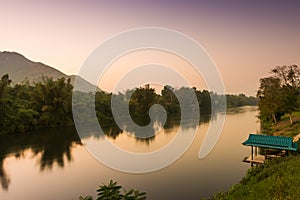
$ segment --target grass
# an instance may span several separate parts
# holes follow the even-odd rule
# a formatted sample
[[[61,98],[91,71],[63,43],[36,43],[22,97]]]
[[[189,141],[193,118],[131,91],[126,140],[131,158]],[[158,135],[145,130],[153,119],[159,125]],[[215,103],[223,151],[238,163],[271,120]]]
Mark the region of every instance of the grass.
[[[269,134],[275,135],[278,136],[278,135],[292,137],[300,133],[300,113],[299,111],[292,113],[294,123],[290,125],[289,116],[287,115],[282,116],[280,121],[276,124],[274,124],[270,125]]]
[[[300,192],[299,188],[300,182],[300,156],[291,156],[270,160],[266,164],[259,167],[250,168],[247,174],[240,183],[235,185],[227,192],[219,193],[215,195],[212,199],[215,200],[231,200],[242,199],[249,200],[256,199],[273,200],[300,199]]]

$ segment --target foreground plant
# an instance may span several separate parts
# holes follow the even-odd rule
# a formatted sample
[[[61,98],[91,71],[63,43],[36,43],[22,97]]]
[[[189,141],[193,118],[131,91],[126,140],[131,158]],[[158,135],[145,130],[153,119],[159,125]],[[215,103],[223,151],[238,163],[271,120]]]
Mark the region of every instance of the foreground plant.
[[[127,191],[123,189],[124,194],[121,193],[122,186],[118,185],[117,186],[117,182],[111,180],[109,184],[108,185],[102,184],[104,185],[99,186],[99,189],[97,189],[97,196],[96,200],[145,200],[146,198],[146,193],[144,192],[139,192],[138,190],[134,190],[132,189],[128,191]],[[80,196],[79,199],[80,200],[93,200],[93,198],[92,196],[88,196],[84,197]]]

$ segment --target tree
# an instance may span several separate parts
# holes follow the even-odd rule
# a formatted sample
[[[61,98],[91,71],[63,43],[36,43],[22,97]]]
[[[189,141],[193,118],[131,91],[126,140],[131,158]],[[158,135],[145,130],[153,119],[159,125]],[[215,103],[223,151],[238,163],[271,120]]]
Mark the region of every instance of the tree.
[[[103,91],[97,91],[95,95],[95,107],[97,115],[97,117],[101,125],[112,125],[114,122],[111,107],[111,99],[112,95],[111,93],[107,93]]]
[[[281,66],[277,66],[272,69],[272,72],[274,76],[280,79],[281,85],[285,86],[289,86],[294,88],[299,87],[300,83],[300,70],[298,66],[296,65],[292,65],[286,66],[288,65],[285,65]]]
[[[258,105],[260,110],[260,114],[261,118],[266,118],[264,119],[268,120],[270,116],[274,123],[278,123],[277,122],[278,117],[281,112],[281,102],[282,96],[280,89],[280,78],[269,77],[265,78],[264,78],[260,79],[260,85],[259,89],[257,93],[257,97],[259,98],[259,103]]]
[[[7,74],[3,76],[2,77],[0,81],[0,134],[9,132],[10,126],[13,120],[12,118],[13,114],[12,107],[12,100],[10,97],[9,93],[11,88],[9,86],[11,82],[11,81],[8,74]]]
[[[180,113],[180,106],[177,98],[175,94],[176,90],[171,86],[167,85],[165,86],[164,86],[161,92],[161,102],[164,106],[168,114],[168,118],[171,117],[171,116],[176,118],[177,115],[177,118]]]
[[[9,78],[9,76],[10,75],[6,74],[3,76],[2,77],[0,81],[0,98],[3,97],[3,96],[5,92],[5,89],[8,88],[6,87],[10,85],[11,81]]]
[[[174,93],[175,89],[172,87],[168,85],[167,85],[165,86],[164,86],[161,92],[161,94],[163,98],[163,100],[164,98],[166,102],[173,103],[174,99],[176,98]]]
[[[290,119],[290,123],[292,124],[293,123],[292,112],[294,112],[298,107],[299,85],[300,87],[300,70],[298,66],[296,65],[290,65],[288,66],[285,65],[281,66],[276,66],[276,67],[272,69],[274,76],[280,80],[282,96],[282,106],[283,112],[288,114]]]
[[[129,104],[130,113],[133,119],[134,120],[139,124],[143,126],[144,125],[148,124],[150,122],[149,111],[150,107],[157,102],[157,94],[156,94],[154,89],[152,88],[145,88],[139,87],[141,88],[136,88],[133,92],[130,99]]]
[[[70,78],[66,80],[64,78],[60,78],[55,81],[51,78],[43,77],[42,82],[36,83],[35,88],[33,94],[33,99],[35,108],[40,114],[40,120],[39,118],[40,124],[44,127],[52,127],[63,126],[72,124],[72,112],[71,114],[72,106],[71,102],[72,96],[72,91],[73,87],[70,82]]]
[[[36,129],[38,125],[39,114],[33,107],[33,103],[31,99],[33,91],[33,86],[30,85],[29,81],[26,81],[21,84],[17,84],[12,88],[10,93],[13,98],[14,96],[13,104],[12,102],[14,113],[14,121],[13,125],[14,129],[14,132],[24,132],[31,131]]]
[[[203,90],[202,92],[197,90],[196,89],[196,93],[200,109],[202,115],[203,113],[206,114],[211,114],[211,101],[210,92],[207,90]]]
[[[298,100],[299,98],[300,74],[300,68],[296,65],[290,65],[288,66],[284,65],[282,66],[278,66],[274,67],[271,71],[272,75],[269,77],[260,79],[260,86],[257,95],[259,99],[259,106],[262,117],[268,118],[268,116],[272,116],[273,122],[276,123],[278,118],[283,114],[288,114],[292,125],[293,121],[292,114],[299,106]]]

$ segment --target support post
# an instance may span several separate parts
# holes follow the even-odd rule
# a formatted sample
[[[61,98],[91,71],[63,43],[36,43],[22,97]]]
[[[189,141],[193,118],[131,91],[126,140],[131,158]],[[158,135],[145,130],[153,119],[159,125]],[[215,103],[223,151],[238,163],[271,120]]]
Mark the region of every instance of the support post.
[[[251,146],[251,168],[253,165],[253,146]]]

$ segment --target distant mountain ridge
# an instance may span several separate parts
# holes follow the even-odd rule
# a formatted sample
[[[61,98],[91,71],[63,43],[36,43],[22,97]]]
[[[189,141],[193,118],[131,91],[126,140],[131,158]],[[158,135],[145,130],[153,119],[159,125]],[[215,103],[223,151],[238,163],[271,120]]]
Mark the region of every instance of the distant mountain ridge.
[[[0,52],[0,77],[8,73],[10,78],[14,84],[22,83],[23,81],[28,80],[31,82],[37,82],[41,81],[43,76],[51,77],[54,79],[62,78],[62,77],[66,78],[71,78],[71,83],[73,84],[76,77],[80,86],[77,90],[87,92],[94,91],[95,86],[90,83],[82,78],[76,75],[71,75],[69,76],[54,68],[50,66],[44,64],[40,62],[35,62],[28,59],[24,56],[16,52],[2,51],[4,52]]]

